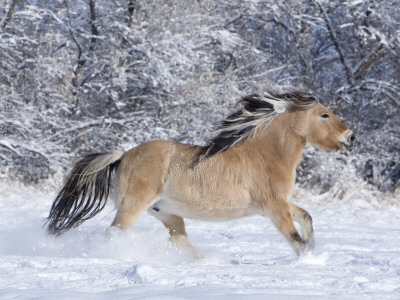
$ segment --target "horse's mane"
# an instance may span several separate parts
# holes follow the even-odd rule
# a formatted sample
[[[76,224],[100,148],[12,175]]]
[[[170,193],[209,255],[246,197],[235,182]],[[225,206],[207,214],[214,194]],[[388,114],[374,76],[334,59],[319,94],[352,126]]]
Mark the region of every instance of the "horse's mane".
[[[283,93],[279,93],[271,91],[259,93],[246,96],[239,100],[236,104],[243,106],[224,120],[216,132],[216,136],[205,146],[200,148],[196,155],[192,164],[193,166],[202,161],[218,153],[228,150],[254,133],[259,126],[267,127],[271,123],[275,116],[282,113],[308,109],[314,106],[318,103],[318,99],[314,96],[308,93],[298,91]]]

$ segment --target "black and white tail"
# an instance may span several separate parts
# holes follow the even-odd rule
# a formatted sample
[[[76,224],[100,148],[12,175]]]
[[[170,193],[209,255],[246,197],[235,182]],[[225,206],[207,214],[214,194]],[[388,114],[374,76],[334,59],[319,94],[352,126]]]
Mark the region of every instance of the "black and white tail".
[[[58,235],[74,227],[77,227],[85,221],[93,217],[103,209],[106,203],[109,194],[113,176],[113,172],[118,168],[121,158],[124,153],[121,149],[110,153],[97,153],[88,155],[79,160],[66,178],[64,183],[55,200],[52,205],[49,215],[46,221],[49,233]]]

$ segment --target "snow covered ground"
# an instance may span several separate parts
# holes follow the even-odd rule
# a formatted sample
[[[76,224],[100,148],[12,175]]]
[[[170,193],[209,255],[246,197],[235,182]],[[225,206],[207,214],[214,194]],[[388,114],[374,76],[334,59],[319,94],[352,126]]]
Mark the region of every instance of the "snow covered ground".
[[[42,192],[28,188],[4,187],[0,193],[0,299],[268,299],[400,299],[400,207],[394,204],[400,200],[399,194],[382,196],[356,187],[340,195],[334,193],[316,196],[297,188],[295,192],[296,203],[308,210],[314,219],[316,247],[313,253],[297,258],[288,244],[268,220],[261,217],[253,217],[221,223],[211,223],[187,220],[187,231],[192,242],[205,257],[196,261],[190,261],[168,242],[167,232],[157,220],[144,214],[134,228],[109,240],[104,238],[104,231],[113,219],[114,213],[112,204],[106,207],[105,211],[79,228],[57,238],[47,236],[42,226],[54,196],[54,192]]]

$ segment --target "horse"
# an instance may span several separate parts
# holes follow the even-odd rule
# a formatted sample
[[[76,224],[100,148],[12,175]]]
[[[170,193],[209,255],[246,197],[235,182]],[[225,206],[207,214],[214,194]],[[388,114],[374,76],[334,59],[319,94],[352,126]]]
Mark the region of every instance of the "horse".
[[[300,162],[303,149],[307,143],[329,150],[352,150],[355,138],[353,132],[311,94],[299,91],[283,92],[266,91],[245,96],[238,101],[240,108],[224,120],[209,143],[204,146],[195,146],[167,140],[154,140],[143,143],[127,151],[117,150],[107,153],[96,153],[87,155],[80,159],[71,170],[51,207],[46,223],[49,234],[59,235],[93,217],[103,209],[113,188],[117,212],[109,230],[126,229],[134,224],[144,211],[157,218],[168,229],[170,242],[194,255],[199,253],[190,243],[185,229],[184,218],[214,221],[222,221],[254,215],[262,215],[270,218],[292,247],[298,256],[315,246],[312,219],[309,213],[289,200],[295,183],[296,167]],[[300,224],[301,236],[294,225],[294,221]]]

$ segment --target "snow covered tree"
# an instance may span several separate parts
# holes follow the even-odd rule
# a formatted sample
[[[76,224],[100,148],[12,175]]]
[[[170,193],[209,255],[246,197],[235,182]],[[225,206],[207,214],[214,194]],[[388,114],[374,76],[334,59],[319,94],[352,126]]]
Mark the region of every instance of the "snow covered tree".
[[[325,0],[277,1],[188,1],[88,0],[81,1],[53,0],[18,1],[6,0],[0,11],[0,134],[1,174],[3,178],[15,177],[27,182],[38,182],[61,168],[67,168],[69,159],[87,152],[105,151],[121,147],[127,148],[149,139],[158,138],[173,139],[191,143],[205,143],[219,119],[227,115],[241,96],[265,89],[302,89],[316,94],[323,103],[334,109],[357,134],[358,146],[351,156],[338,155],[338,168],[348,165],[356,167],[361,177],[384,190],[393,190],[400,177],[399,96],[399,8],[396,1],[329,1]],[[309,148],[299,169],[301,185],[317,187],[321,193],[330,188],[334,179],[317,170],[323,154]]]

